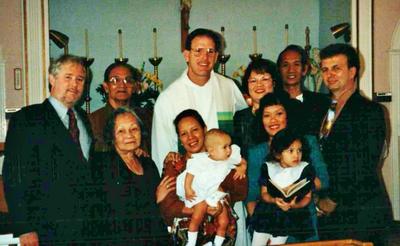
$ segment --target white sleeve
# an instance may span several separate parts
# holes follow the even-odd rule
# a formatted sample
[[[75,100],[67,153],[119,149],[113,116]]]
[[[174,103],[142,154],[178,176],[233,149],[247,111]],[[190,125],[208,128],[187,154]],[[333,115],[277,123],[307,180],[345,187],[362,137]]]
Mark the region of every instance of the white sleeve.
[[[233,91],[235,106],[235,112],[232,113],[234,113],[240,110],[247,108],[248,106],[243,96],[243,95],[239,89],[233,81],[232,80]]]
[[[154,112],[153,116],[152,129],[151,143],[152,147],[151,151],[152,155],[152,158],[156,164],[160,175],[162,174],[163,164],[165,158],[167,154],[171,151],[178,152],[177,143],[177,137],[173,123],[173,120],[170,113],[172,109],[168,109],[168,105],[161,95],[160,95],[154,107]]]
[[[231,154],[228,160],[229,166],[232,170],[233,169],[240,163],[242,158],[240,152],[240,147],[238,145],[234,144],[232,144],[231,149],[232,149]]]
[[[201,165],[200,163],[200,159],[195,157],[193,159],[193,157],[187,160],[186,169],[185,171],[190,174],[195,175],[198,173],[199,165]]]

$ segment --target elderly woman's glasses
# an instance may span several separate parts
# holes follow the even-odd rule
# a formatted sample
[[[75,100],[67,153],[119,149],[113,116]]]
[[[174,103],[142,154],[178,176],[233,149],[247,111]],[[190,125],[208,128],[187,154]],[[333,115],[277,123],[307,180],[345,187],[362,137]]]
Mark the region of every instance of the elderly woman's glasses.
[[[268,77],[264,76],[266,77],[256,78],[249,78],[248,80],[248,84],[256,84],[257,82],[262,84],[266,84],[273,83],[273,79],[270,77]]]
[[[110,83],[115,86],[118,84],[122,84],[122,83],[127,86],[133,86],[136,82],[133,78],[129,77],[124,78],[116,77],[112,77],[109,79],[109,83]]]
[[[212,48],[194,48],[196,49],[191,49],[192,53],[193,51],[194,56],[199,57],[203,54],[206,54],[210,56],[214,56],[216,54],[216,50]]]

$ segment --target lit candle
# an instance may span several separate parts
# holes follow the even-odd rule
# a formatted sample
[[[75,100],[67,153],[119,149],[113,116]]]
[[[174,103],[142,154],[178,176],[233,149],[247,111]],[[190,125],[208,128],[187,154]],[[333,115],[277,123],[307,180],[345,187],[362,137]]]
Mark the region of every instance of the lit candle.
[[[288,34],[289,28],[288,24],[285,24],[285,29],[284,38],[286,46],[288,46],[289,32]]]
[[[121,58],[123,58],[122,38],[122,31],[120,28],[118,31],[119,47],[119,58],[123,59]]]
[[[89,49],[88,34],[88,29],[85,29],[85,36],[84,34],[85,42],[85,48],[86,58],[89,58]]]
[[[256,26],[253,26],[253,48],[254,54],[257,54],[257,39]]]
[[[155,28],[153,28],[153,44],[154,58],[158,57],[157,56],[157,29]]]

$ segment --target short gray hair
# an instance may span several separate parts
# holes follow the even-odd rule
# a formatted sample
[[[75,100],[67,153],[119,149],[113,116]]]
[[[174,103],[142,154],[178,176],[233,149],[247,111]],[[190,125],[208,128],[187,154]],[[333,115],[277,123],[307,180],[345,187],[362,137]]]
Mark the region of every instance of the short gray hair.
[[[86,73],[86,70],[85,61],[83,57],[68,54],[66,55],[61,55],[60,57],[53,61],[51,63],[48,70],[49,74],[55,76],[59,73],[61,66],[67,63],[71,63],[79,65],[81,65],[85,71]]]
[[[140,127],[141,133],[141,137],[142,141],[141,142],[141,147],[143,144],[143,139],[147,137],[148,135],[144,127],[143,121],[140,118],[131,108],[127,107],[118,107],[107,120],[104,129],[103,134],[104,140],[106,144],[112,147],[115,137],[114,131],[115,125],[115,121],[118,116],[124,114],[131,114],[137,121]]]

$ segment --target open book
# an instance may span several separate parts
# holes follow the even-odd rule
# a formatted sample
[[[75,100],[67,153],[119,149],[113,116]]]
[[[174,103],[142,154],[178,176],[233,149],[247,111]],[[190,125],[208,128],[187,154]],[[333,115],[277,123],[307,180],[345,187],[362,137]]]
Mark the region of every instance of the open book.
[[[310,181],[305,178],[301,180],[288,186],[283,188],[278,185],[270,179],[269,180],[269,181],[277,190],[281,192],[282,196],[282,197],[286,202],[290,202],[295,196],[300,195],[298,194],[305,191],[301,190],[306,187],[306,186]],[[310,189],[310,187],[307,188]],[[308,192],[307,190],[306,194]]]

